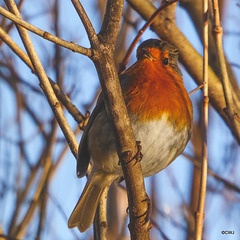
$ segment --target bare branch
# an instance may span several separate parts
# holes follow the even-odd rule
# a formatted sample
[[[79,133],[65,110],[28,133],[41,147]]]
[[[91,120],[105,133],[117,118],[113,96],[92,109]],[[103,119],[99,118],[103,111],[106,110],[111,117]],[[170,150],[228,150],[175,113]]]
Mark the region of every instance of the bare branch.
[[[119,0],[115,1],[107,1],[107,4],[105,13],[102,26],[99,35],[99,39],[104,45],[108,45],[108,48],[109,46],[111,50],[115,50],[113,48],[116,41],[117,36],[121,21],[122,15],[122,11],[124,2],[122,0]]]
[[[133,132],[120,85],[118,76],[114,62],[113,52],[111,48],[113,46],[108,46],[106,42],[102,43],[98,42],[94,49],[95,51],[93,58],[94,63],[98,72],[99,77],[102,88],[103,97],[107,113],[110,121],[112,125],[115,138],[117,151],[123,171],[127,189],[130,214],[130,222],[129,227],[132,240],[133,239],[150,239],[150,226],[149,219],[146,220],[144,214],[148,209],[148,204],[146,200],[147,197],[145,189],[144,182],[142,175],[141,163],[139,162],[130,161],[137,154],[137,148]],[[122,10],[124,0],[120,1],[111,1],[111,6],[115,8],[119,8],[118,13]],[[120,20],[117,20],[109,28],[115,28],[114,32],[118,30],[120,22]],[[141,222],[147,222],[143,225]]]
[[[189,96],[190,95],[194,93],[200,89],[203,88],[203,84],[200,85],[196,88],[189,92]]]
[[[90,49],[82,47],[74,43],[66,41],[49,33],[34,26],[21,19],[21,18],[16,16],[10,12],[6,10],[2,7],[0,7],[0,14],[11,20],[17,24],[42,37],[50,41],[68,49],[72,50],[73,52],[77,52],[87,56],[90,57],[92,56],[92,53]]]
[[[14,22],[12,22],[6,26],[7,19],[6,18],[2,18],[2,20],[0,24],[0,28],[1,27],[8,33],[11,31],[14,25]],[[24,0],[20,0],[17,5],[18,8],[21,13],[21,11],[22,7],[24,2]],[[4,42],[2,41],[0,41],[0,48]]]
[[[105,188],[100,200],[95,216],[94,223],[94,239],[97,240],[107,240],[107,225],[108,227],[107,218],[107,197],[109,188]]]
[[[203,24],[202,23],[202,0],[194,0],[196,1],[188,0],[184,0],[180,1],[180,3],[182,7],[184,7],[190,16],[194,24],[200,39],[202,41]],[[218,77],[220,78],[221,72],[219,64],[215,64],[218,58],[216,48],[216,43],[213,32],[212,9],[211,3],[209,9],[210,13],[209,26],[209,64]],[[238,84],[231,67],[227,60],[227,58],[225,58],[228,73],[231,83],[231,84],[236,95],[240,98],[240,93]],[[221,0],[220,3],[223,7],[225,1]]]
[[[203,123],[202,132],[202,159],[201,176],[200,189],[198,205],[198,209],[196,215],[196,226],[195,239],[197,240],[201,240],[202,238],[203,225],[204,215],[204,211],[206,191],[207,179],[207,140],[208,118],[208,105],[209,101],[208,92],[208,21],[209,17],[208,0],[203,0],[203,25],[204,23],[203,30],[203,120],[202,125]]]
[[[98,44],[98,38],[96,33],[82,5],[79,0],[71,0],[83,24],[88,36],[90,43],[93,48]]]

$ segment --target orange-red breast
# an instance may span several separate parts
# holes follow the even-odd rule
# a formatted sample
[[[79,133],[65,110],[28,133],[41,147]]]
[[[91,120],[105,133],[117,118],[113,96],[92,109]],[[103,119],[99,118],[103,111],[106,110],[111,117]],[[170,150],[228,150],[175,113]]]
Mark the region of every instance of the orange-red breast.
[[[181,154],[190,138],[192,126],[192,105],[182,79],[180,70],[177,65],[178,51],[175,47],[164,41],[155,39],[151,39],[144,42],[138,47],[137,54],[137,62],[124,72],[120,77],[123,93],[136,140],[141,141],[143,157],[141,163],[144,178],[159,172],[170,164],[177,156]],[[77,227],[82,232],[88,229],[92,223],[99,200],[104,189],[111,184],[114,180],[123,175],[116,150],[114,137],[101,95],[89,120],[89,122],[81,140],[79,148],[77,170],[80,177],[85,175],[89,162],[92,161],[92,170],[88,178],[86,185],[78,202],[70,217],[68,224],[68,228]]]

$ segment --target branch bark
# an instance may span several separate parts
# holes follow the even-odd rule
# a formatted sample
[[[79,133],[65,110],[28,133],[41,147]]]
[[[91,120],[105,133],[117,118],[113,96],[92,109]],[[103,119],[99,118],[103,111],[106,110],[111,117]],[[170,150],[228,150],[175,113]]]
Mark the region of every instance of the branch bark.
[[[209,15],[208,0],[203,0],[203,56],[203,97],[202,101],[203,105],[202,140],[202,156],[201,177],[199,197],[198,204],[198,210],[196,213],[196,226],[195,239],[197,240],[201,240],[202,238],[203,225],[204,215],[204,211],[206,191],[207,179],[207,166],[208,162],[207,153],[207,140],[208,118],[208,105],[209,101],[208,92],[208,23]]]
[[[101,196],[99,204],[95,215],[94,222],[94,240],[107,240],[107,229],[108,225],[107,218],[107,197],[109,188],[106,188],[103,192],[102,196]]]
[[[98,42],[98,38],[96,33],[82,5],[79,0],[71,0],[73,5],[75,8],[83,24],[88,36],[88,38],[92,47],[96,46],[96,45]]]

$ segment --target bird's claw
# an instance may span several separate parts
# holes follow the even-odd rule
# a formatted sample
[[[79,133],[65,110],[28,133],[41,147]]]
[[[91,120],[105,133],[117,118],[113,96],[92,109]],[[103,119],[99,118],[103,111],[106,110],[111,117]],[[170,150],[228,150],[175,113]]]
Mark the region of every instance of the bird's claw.
[[[134,160],[135,160],[135,161],[134,165],[142,160],[143,155],[141,151],[142,150],[141,141],[136,141],[137,149],[137,153],[131,158],[131,151],[130,153],[130,151],[126,151],[122,153],[122,159],[126,158],[129,159],[130,157],[131,159],[126,162],[126,164],[128,164]],[[118,165],[121,165],[121,162],[119,161]]]
[[[152,224],[149,222],[151,213],[151,201],[149,197],[148,196],[147,194],[146,197],[142,202],[147,202],[147,209],[142,215],[138,216],[136,216],[136,218],[140,218],[144,217],[142,221],[141,222],[142,226],[148,223],[149,223],[148,229],[150,230],[152,228]],[[128,214],[130,210],[129,207],[127,207],[126,211]]]
[[[148,221],[149,223],[151,212],[151,201],[148,195],[146,195],[146,197],[143,201],[143,202],[147,202],[147,209],[142,216],[146,215],[145,216],[145,217],[143,221],[142,220],[143,225],[147,223]],[[150,230],[152,228],[152,224],[150,222],[149,228],[150,226]]]

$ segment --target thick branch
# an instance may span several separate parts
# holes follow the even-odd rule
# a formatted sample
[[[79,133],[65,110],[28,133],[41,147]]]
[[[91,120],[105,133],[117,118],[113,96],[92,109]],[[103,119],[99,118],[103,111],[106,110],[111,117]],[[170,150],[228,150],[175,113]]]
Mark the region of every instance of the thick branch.
[[[99,38],[102,43],[108,45],[108,47],[112,48],[114,45],[116,41],[117,36],[121,21],[123,5],[125,3],[121,0],[116,0],[118,1],[107,1],[107,4],[105,13],[102,26],[99,34]]]
[[[148,209],[147,202],[143,202],[146,198],[146,194],[143,177],[142,176],[142,171],[140,161],[136,165],[134,161],[129,161],[136,155],[136,144],[124,101],[116,69],[114,65],[113,54],[105,53],[103,48],[101,53],[99,53],[99,58],[94,60],[99,76],[102,88],[105,105],[111,124],[112,122],[119,157],[122,166],[127,188],[130,217],[130,230],[132,239],[149,239],[149,221],[144,225],[141,224],[146,219],[144,214]]]

